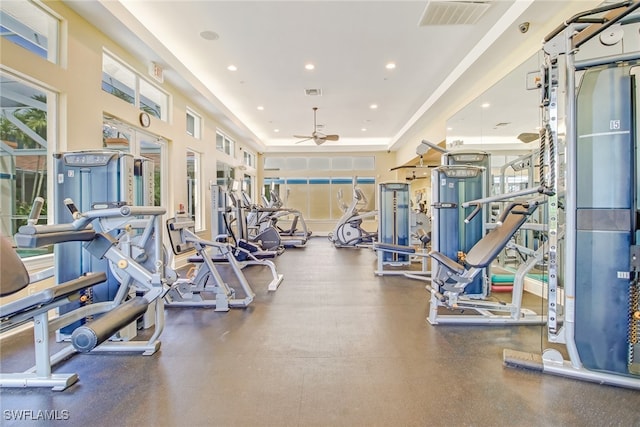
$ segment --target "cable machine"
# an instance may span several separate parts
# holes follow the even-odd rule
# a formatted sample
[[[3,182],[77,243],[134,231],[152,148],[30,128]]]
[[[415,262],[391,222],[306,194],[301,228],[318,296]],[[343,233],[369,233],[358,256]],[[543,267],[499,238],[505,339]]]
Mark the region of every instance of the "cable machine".
[[[637,42],[640,28],[640,1],[634,0],[593,9],[572,17],[545,39],[543,78],[544,131],[542,140],[558,140],[560,121],[566,124],[566,158],[564,183],[564,200],[559,199],[563,186],[563,178],[558,167],[544,169],[542,174],[557,191],[547,202],[549,228],[548,341],[565,345],[569,361],[556,349],[547,349],[540,355],[505,350],[505,364],[537,369],[549,373],[606,384],[640,389],[640,343],[638,339],[640,324],[639,288],[640,252],[640,176],[638,172],[639,106],[640,47]],[[565,228],[565,249],[558,245],[558,234]],[[598,57],[590,54],[597,47]],[[549,153],[558,159],[559,153]],[[565,100],[559,95],[564,90]],[[560,107],[564,100],[564,113]]]

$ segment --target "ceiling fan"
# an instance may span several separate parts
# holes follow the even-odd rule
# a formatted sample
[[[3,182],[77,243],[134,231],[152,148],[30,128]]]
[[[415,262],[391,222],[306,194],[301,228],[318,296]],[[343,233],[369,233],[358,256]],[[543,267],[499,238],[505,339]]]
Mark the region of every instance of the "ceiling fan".
[[[410,182],[416,180],[425,179],[428,177],[424,175],[420,176],[416,176],[416,174],[415,170],[413,171],[411,176],[406,176],[405,179]]]
[[[313,140],[316,144],[316,145],[320,145],[327,141],[339,141],[339,135],[326,135],[320,132],[318,132],[317,128],[316,117],[316,113],[319,107],[313,107],[314,117],[314,129],[310,136],[294,135],[295,138],[301,138],[303,139],[295,143],[298,144],[309,140]]]

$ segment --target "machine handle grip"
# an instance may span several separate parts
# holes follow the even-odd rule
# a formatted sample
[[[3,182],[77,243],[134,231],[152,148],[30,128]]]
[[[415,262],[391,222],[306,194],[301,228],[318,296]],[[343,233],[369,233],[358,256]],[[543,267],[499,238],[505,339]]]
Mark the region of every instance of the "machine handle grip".
[[[464,223],[467,224],[481,211],[482,207],[482,203],[474,203],[475,207],[473,211],[464,219]]]
[[[27,223],[30,225],[34,225],[38,222],[40,214],[44,204],[44,199],[39,196],[34,199],[34,201],[28,217]]]
[[[80,214],[75,204],[71,198],[65,198],[63,202],[66,206],[70,212],[73,218],[74,219],[75,219],[79,218]]]

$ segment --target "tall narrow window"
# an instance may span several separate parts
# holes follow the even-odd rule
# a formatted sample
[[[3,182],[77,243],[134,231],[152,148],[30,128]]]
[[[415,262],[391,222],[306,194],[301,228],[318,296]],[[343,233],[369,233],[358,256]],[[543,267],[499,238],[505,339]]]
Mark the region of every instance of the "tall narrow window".
[[[29,212],[36,197],[44,198],[45,204],[41,214],[41,222],[46,222],[47,208],[47,156],[56,148],[47,140],[50,132],[49,119],[49,111],[55,103],[53,99],[55,95],[5,73],[0,72],[0,95],[1,99],[0,132],[0,234],[7,236],[15,234],[20,226],[26,224]],[[22,256],[36,255],[42,252],[51,252],[47,248],[31,251],[23,251]]]
[[[139,108],[151,115],[165,121],[167,120],[167,112],[168,98],[167,94],[163,92],[156,87],[145,80],[140,78],[139,81]]]
[[[253,193],[255,177],[248,175],[245,174],[243,178],[243,189],[251,198],[255,203],[256,201],[256,195]],[[260,202],[261,201],[256,202],[259,204]]]
[[[202,120],[200,116],[190,109],[187,109],[186,114],[186,130],[187,134],[197,139],[201,139],[201,126]]]
[[[189,150],[186,151],[187,181],[187,212],[194,221],[195,223],[196,230],[202,230],[202,217],[201,188],[199,176],[200,176],[200,153]]]
[[[146,135],[141,133],[139,136],[139,146],[140,156],[150,160],[153,165],[153,203],[148,203],[157,206],[162,206],[162,168],[163,161],[162,157],[164,144],[160,141],[150,138]],[[151,200],[146,201],[151,202]]]
[[[231,182],[235,179],[235,169],[229,165],[225,163],[219,161],[216,162],[217,176],[217,185],[222,186],[230,186]]]
[[[252,153],[245,150],[243,156],[243,161],[244,165],[254,168],[255,168],[256,164],[255,159],[255,154]]]

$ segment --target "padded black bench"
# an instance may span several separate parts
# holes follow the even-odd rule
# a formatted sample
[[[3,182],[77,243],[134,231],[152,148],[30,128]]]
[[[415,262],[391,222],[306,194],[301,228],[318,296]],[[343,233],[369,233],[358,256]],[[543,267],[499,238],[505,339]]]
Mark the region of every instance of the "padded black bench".
[[[51,323],[49,319],[49,311],[77,299],[81,296],[80,292],[106,280],[106,273],[89,274],[18,299],[0,305],[0,331],[4,332],[32,320],[34,321],[35,367],[25,372],[19,373],[0,373],[0,387],[50,387],[54,390],[64,390],[79,379],[76,374],[52,374],[51,365],[63,357],[52,359],[49,353],[49,335]],[[7,237],[0,237],[0,296],[7,297],[25,289],[30,283],[30,277],[23,263]]]
[[[537,209],[538,203],[516,203],[509,205],[499,220],[500,225],[492,230],[476,243],[466,255],[463,265],[437,251],[432,251],[428,254],[439,266],[437,273],[433,278],[433,282],[447,291],[459,293],[463,291],[465,286],[484,268],[490,265],[507,245],[514,235],[528,219],[531,214]]]

